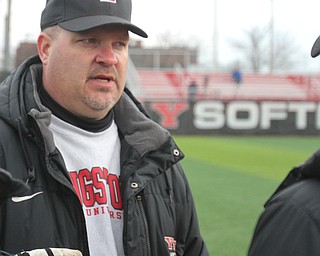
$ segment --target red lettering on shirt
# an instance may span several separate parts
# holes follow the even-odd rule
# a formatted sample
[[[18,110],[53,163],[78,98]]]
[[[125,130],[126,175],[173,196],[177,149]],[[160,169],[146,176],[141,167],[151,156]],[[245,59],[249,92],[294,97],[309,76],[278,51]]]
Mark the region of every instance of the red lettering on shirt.
[[[111,206],[116,210],[122,210],[122,200],[120,192],[120,184],[118,176],[109,172],[106,168],[94,167],[90,170],[85,168],[78,171],[80,172],[72,171],[69,173],[73,186],[76,192],[81,203],[87,207],[92,207],[96,205],[106,205],[107,203]],[[109,193],[111,202],[107,202],[108,200],[107,193]],[[101,211],[98,212],[101,213]]]

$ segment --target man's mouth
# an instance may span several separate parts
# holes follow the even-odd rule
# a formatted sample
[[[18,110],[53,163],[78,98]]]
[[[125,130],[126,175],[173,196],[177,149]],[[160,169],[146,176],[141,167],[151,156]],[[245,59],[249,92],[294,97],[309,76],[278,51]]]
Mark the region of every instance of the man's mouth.
[[[105,83],[109,83],[113,81],[115,81],[115,80],[114,76],[110,75],[101,74],[97,74],[90,77],[91,80],[94,80],[98,82]]]
[[[103,82],[109,82],[112,80],[109,78],[93,78],[96,80]]]
[[[116,82],[116,78],[113,72],[107,72],[101,71],[103,72],[95,71],[97,72],[92,72],[90,76],[89,74],[89,80],[92,80],[90,81],[95,82],[95,86],[102,87],[109,87],[113,86]]]

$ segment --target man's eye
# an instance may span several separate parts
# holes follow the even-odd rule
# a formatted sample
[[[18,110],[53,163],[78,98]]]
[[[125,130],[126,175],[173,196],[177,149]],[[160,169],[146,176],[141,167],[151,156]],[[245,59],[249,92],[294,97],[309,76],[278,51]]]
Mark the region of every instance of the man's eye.
[[[86,44],[95,44],[96,42],[96,40],[92,38],[85,38],[87,39],[83,39],[82,42]]]
[[[119,48],[120,47],[126,47],[127,44],[124,42],[118,42],[114,44],[115,46]]]

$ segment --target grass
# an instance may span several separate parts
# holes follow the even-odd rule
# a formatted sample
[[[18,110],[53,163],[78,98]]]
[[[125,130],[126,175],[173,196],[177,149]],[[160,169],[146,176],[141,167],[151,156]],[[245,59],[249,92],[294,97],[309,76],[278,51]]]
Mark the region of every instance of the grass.
[[[175,140],[186,156],[182,163],[192,189],[197,209],[201,230],[211,255],[228,256],[246,256],[256,221],[263,209],[263,205],[292,167],[302,162],[308,157],[319,147],[320,141],[317,136],[309,137],[249,136],[181,136],[175,135]]]

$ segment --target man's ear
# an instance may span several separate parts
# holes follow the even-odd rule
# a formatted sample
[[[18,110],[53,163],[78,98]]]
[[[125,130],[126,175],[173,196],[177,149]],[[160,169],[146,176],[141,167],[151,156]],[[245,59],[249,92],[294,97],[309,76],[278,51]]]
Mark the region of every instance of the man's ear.
[[[38,35],[37,45],[38,53],[41,60],[44,65],[46,64],[49,57],[50,48],[52,40],[52,39],[47,33],[41,32],[39,36]]]

